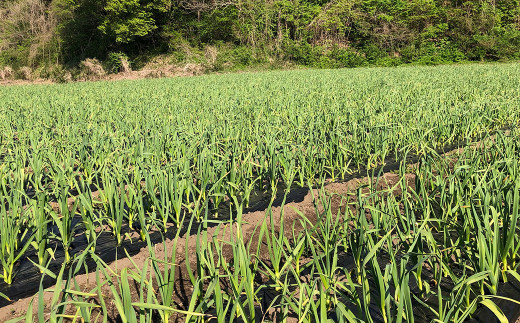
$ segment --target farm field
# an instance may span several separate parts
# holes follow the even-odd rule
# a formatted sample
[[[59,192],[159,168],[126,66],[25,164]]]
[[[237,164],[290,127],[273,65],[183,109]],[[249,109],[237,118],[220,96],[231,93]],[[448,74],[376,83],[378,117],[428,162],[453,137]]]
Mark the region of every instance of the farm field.
[[[520,64],[485,64],[453,66],[284,71],[168,79],[0,87],[0,321],[34,322],[262,322],[414,322],[515,321],[520,315],[519,278],[520,254],[519,216],[520,196]]]

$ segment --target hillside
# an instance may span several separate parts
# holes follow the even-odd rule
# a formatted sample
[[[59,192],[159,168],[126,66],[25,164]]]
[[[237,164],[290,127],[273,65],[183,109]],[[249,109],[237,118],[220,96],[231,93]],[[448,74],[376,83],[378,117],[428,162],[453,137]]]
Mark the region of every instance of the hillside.
[[[320,68],[350,67],[371,65],[390,66],[413,63],[429,65],[454,62],[510,60],[519,59],[520,52],[520,8],[518,0],[481,1],[439,0],[409,0],[405,1],[369,0],[250,0],[4,0],[0,5],[0,79],[21,79],[42,78],[60,81],[98,78],[105,74],[133,70],[150,70],[149,77],[176,74],[198,74],[211,71],[282,68],[289,66],[310,66]]]

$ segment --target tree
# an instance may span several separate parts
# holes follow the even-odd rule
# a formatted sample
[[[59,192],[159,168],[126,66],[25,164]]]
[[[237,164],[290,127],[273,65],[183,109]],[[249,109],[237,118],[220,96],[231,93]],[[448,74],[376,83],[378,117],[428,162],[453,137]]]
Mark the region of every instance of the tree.
[[[22,1],[6,1],[0,5],[0,65],[12,65],[16,67],[27,65],[37,65],[37,63],[55,61],[58,50],[56,44],[55,30],[56,26],[56,19],[52,12],[50,12],[48,1],[40,0],[26,0]]]
[[[169,10],[171,6],[171,0],[107,0],[104,10],[105,11],[104,18],[100,26],[98,27],[101,32],[114,40],[117,44],[127,44],[139,38],[149,35],[158,28],[156,21],[156,16]]]

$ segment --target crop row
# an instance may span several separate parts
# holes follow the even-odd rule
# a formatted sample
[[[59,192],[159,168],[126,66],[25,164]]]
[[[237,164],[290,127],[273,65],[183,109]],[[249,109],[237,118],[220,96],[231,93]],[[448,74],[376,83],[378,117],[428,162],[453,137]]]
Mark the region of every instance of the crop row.
[[[0,89],[4,101],[0,107],[0,191],[0,243],[1,277],[7,285],[15,282],[19,264],[30,260],[43,276],[57,276],[46,268],[63,252],[65,268],[81,268],[86,258],[96,261],[99,283],[95,290],[84,292],[74,288],[74,272],[56,289],[51,311],[54,319],[76,316],[90,322],[94,313],[105,321],[108,312],[101,286],[109,287],[110,298],[124,321],[153,321],[157,314],[166,322],[173,312],[186,318],[256,321],[270,317],[297,316],[301,321],[344,320],[413,321],[414,315],[441,321],[462,321],[483,306],[502,316],[495,302],[501,286],[518,277],[518,219],[519,193],[517,123],[520,118],[520,86],[517,65],[387,69],[252,74],[172,80],[38,86]],[[298,230],[290,229],[294,224],[275,219],[271,207],[278,191],[287,196],[294,187],[320,187],[327,181],[343,180],[360,171],[368,175],[370,185],[339,197],[330,196],[323,187],[314,197],[315,215],[299,211]],[[164,259],[156,259],[150,235],[155,232],[180,234],[183,226],[198,227],[195,263],[184,262],[193,291],[185,307],[174,304],[177,246],[166,246],[172,253]],[[148,244],[151,256],[144,265],[116,273],[96,255],[97,240],[107,231],[119,246],[136,235]],[[244,211],[259,194],[271,196],[264,220],[255,230],[260,233],[246,238],[241,231]],[[384,180],[381,166],[391,161],[400,164],[397,182],[381,190],[379,183]],[[208,233],[208,224],[217,222],[219,230],[235,227],[226,240]],[[470,144],[457,157],[438,155],[441,148]],[[70,253],[79,236],[88,243],[82,253]],[[130,294],[132,280],[137,283],[138,300]],[[414,155],[420,162],[412,168],[407,157]],[[225,257],[227,247],[231,248],[232,257]]]

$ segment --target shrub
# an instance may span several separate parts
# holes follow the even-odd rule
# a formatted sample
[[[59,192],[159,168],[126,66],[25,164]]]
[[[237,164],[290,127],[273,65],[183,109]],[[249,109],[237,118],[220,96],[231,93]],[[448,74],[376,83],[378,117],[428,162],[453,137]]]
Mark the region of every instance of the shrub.
[[[400,58],[398,57],[394,57],[386,56],[381,58],[380,58],[375,61],[375,65],[383,67],[392,67],[400,65],[402,62]]]
[[[33,78],[32,75],[32,70],[30,67],[26,66],[19,68],[17,75],[18,78],[24,80],[30,80]]]
[[[362,55],[350,48],[340,48],[336,46],[330,51],[328,56],[336,60],[338,67],[352,67],[363,66],[367,64],[366,60]]]
[[[130,62],[127,55],[121,52],[113,52],[108,54],[107,58],[104,63],[105,63],[105,70],[109,72],[110,73],[127,72],[131,70],[130,67]]]
[[[61,65],[57,65],[52,67],[48,70],[48,78],[57,83],[66,83],[71,81],[72,79],[72,74],[62,66]]]
[[[246,66],[250,65],[254,62],[253,53],[250,47],[242,46],[240,46],[235,48],[230,52],[230,55],[233,62],[239,65]]]
[[[381,49],[377,46],[374,44],[369,44],[371,45],[366,45],[363,49],[364,55],[366,60],[370,63],[374,63],[378,60],[385,57],[388,57],[388,53]]]
[[[217,63],[219,52],[217,48],[218,47],[213,46],[209,45],[211,46],[207,46],[204,50],[204,56],[206,59],[208,65],[212,67]]]
[[[299,64],[309,66],[315,66],[320,65],[319,61],[322,54],[322,48],[319,46],[313,46],[305,41],[292,41],[288,40],[290,41],[285,41],[284,47],[284,51],[286,58],[291,60]]]
[[[86,59],[80,63],[80,70],[79,77],[80,79],[91,80],[97,79],[101,78],[106,75],[106,73],[101,63],[96,59]]]
[[[9,66],[4,66],[4,67],[0,69],[0,80],[6,81],[4,80],[9,80],[14,76],[14,72],[12,68]]]
[[[211,69],[216,71],[231,67],[243,67],[252,65],[257,61],[254,56],[254,53],[252,49],[246,46],[239,46],[235,47],[223,44],[223,43],[218,42],[213,46],[207,46],[205,50],[206,65]]]

